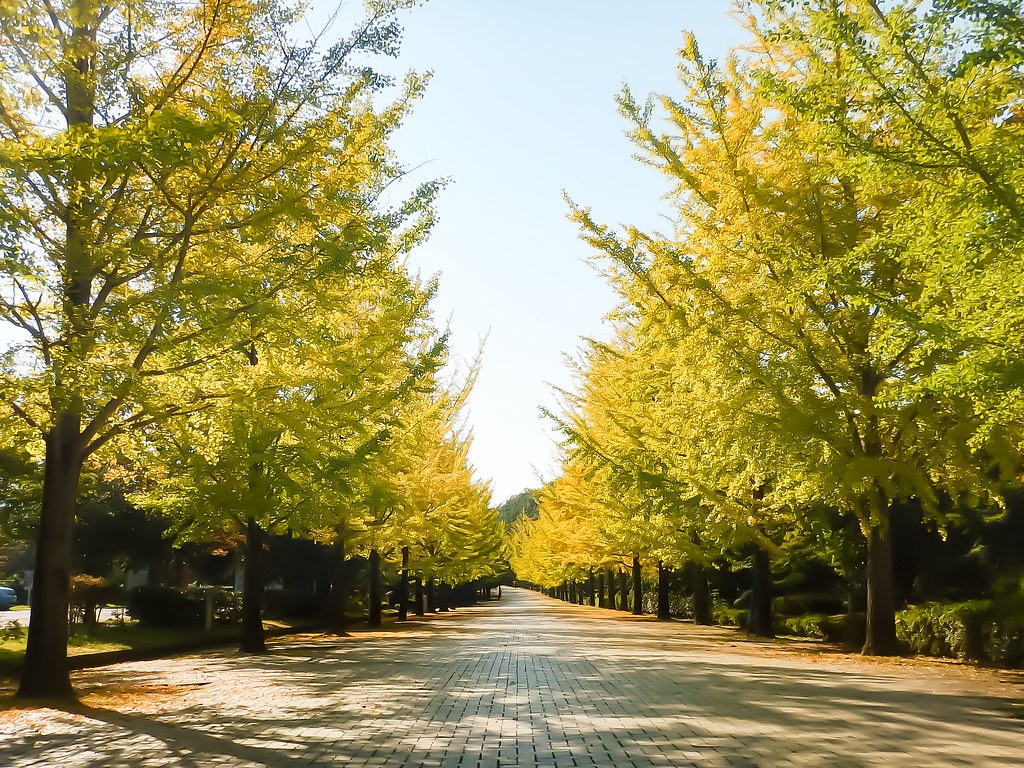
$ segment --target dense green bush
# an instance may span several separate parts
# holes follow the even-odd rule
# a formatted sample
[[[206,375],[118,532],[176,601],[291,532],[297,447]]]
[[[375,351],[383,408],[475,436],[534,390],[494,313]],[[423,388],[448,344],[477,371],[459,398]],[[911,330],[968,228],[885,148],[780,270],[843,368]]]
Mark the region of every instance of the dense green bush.
[[[778,633],[821,639],[831,642],[852,645],[861,645],[864,639],[865,627],[865,614],[822,614],[818,613],[780,619],[780,625],[777,629]]]
[[[127,606],[129,615],[144,625],[158,627],[172,628],[202,626],[204,615],[204,604],[199,593],[185,594],[180,590],[168,587],[146,585],[134,588],[129,592]]]
[[[897,614],[897,635],[914,653],[935,656],[965,659],[983,659],[981,636],[981,627],[988,605],[986,601],[972,601],[963,603],[928,603],[918,606],[911,606]]]
[[[1020,667],[1024,661],[1024,613],[1020,597],[998,603],[982,600],[954,603],[927,603],[917,606],[912,606],[897,614],[897,634],[913,653],[967,660],[986,661],[1009,667]]]
[[[805,615],[785,618],[781,620],[782,630],[779,634],[784,634],[821,639],[828,639],[827,625],[831,617],[824,614],[807,614]]]
[[[715,624],[722,626],[729,626],[742,627],[746,625],[747,610],[743,608],[737,608],[720,599],[717,594],[713,594],[711,611],[712,615],[712,619]]]

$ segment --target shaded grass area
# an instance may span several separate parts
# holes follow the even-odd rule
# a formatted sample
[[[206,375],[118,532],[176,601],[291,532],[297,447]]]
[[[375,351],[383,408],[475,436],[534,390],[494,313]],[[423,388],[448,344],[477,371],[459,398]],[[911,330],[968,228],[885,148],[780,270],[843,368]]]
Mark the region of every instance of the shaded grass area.
[[[70,636],[68,654],[72,657],[120,651],[153,651],[165,648],[171,649],[198,644],[230,643],[240,637],[240,626],[235,624],[217,624],[209,631],[202,628],[182,628],[178,629],[147,627],[131,621],[121,622],[108,622],[97,624],[88,634],[80,625],[75,627],[75,633]],[[21,639],[8,639],[0,644],[0,672],[19,668],[23,660],[27,638],[27,627]],[[285,621],[269,620],[264,622],[264,627],[269,631],[286,631],[295,625]]]

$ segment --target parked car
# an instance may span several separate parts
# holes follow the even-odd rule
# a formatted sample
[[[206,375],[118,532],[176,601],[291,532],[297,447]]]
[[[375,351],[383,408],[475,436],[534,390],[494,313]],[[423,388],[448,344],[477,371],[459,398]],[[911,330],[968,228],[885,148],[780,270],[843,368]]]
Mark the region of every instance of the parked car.
[[[9,609],[18,602],[17,593],[11,588],[4,586],[0,586],[0,610],[7,610]]]

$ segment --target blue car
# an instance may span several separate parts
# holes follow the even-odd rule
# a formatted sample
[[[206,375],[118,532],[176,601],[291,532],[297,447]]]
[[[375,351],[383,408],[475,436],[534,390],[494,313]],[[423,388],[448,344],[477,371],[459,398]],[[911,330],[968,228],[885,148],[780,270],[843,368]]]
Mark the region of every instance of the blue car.
[[[0,586],[0,610],[7,610],[17,603],[17,594],[13,589],[4,586]]]

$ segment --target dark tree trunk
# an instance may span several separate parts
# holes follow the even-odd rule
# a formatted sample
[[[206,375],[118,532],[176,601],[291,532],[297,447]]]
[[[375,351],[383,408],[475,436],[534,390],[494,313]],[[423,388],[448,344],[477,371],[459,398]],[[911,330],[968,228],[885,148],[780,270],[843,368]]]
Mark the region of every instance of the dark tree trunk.
[[[772,582],[770,559],[768,552],[761,547],[756,547],[753,553],[753,572],[752,589],[749,613],[748,626],[748,634],[764,637],[773,637],[772,602],[771,588]]]
[[[578,594],[577,583],[574,581],[570,583],[570,602],[576,603],[578,598]]]
[[[380,628],[382,624],[382,596],[381,573],[380,556],[377,548],[372,548],[369,554],[368,563],[369,579],[368,602],[369,611],[368,618],[368,627],[373,628]]]
[[[408,619],[407,607],[409,596],[409,572],[408,568],[410,551],[408,546],[402,547],[402,555],[401,576],[399,585],[398,606],[398,621],[404,621]]]
[[[349,591],[347,581],[347,575],[344,534],[338,530],[332,547],[331,564],[331,580],[328,604],[328,613],[327,622],[328,630],[333,634],[343,636],[347,635],[346,617],[345,613]]]
[[[633,600],[632,613],[635,615],[642,615],[643,611],[643,596],[642,571],[639,556],[634,555],[632,566],[633,588]]]
[[[263,575],[262,570],[262,530],[257,522],[252,516],[247,519],[246,538],[246,555],[243,588],[242,637],[239,650],[244,653],[259,654],[266,651],[262,614]]]
[[[451,587],[445,582],[441,582],[437,587],[440,607],[440,611],[445,612],[450,611],[452,607],[451,594]]]
[[[607,599],[606,607],[613,610],[616,606],[615,598],[616,594],[615,578],[613,569],[606,569]]]
[[[657,616],[659,620],[671,620],[669,593],[669,572],[664,566],[663,561],[658,561],[658,584],[657,607]]]
[[[605,591],[604,574],[602,570],[597,577],[597,603],[598,607],[605,608],[605,599],[606,595]]]
[[[415,580],[415,604],[414,611],[416,616],[423,616],[425,612],[424,609],[424,591],[422,578],[418,577]]]
[[[619,610],[624,611],[629,611],[628,600],[628,576],[627,572],[624,568],[619,570],[618,574],[619,586]]]
[[[867,556],[867,567],[868,571],[867,590],[866,635],[862,654],[884,656],[897,655],[900,651],[895,628],[895,601],[894,597],[891,532],[888,525],[883,527],[873,526],[868,537]]]
[[[79,491],[82,464],[81,423],[77,416],[66,412],[46,436],[44,474],[39,534],[36,549],[35,571],[27,645],[20,685],[17,694],[18,698],[72,698],[74,694],[70,680],[67,659],[67,648],[73,524]]]
[[[427,612],[432,614],[436,612],[436,586],[434,578],[429,578],[426,584],[426,608]]]
[[[595,579],[592,567],[589,572],[587,583],[587,604],[592,606],[595,605]]]
[[[693,596],[693,604],[694,620],[697,625],[709,625],[713,624],[710,595],[706,572],[704,567],[695,562],[690,562],[687,566],[688,575]]]
[[[67,661],[67,648],[73,525],[80,488],[81,473],[88,442],[82,430],[83,399],[71,381],[58,381],[63,391],[57,392],[62,403],[54,406],[53,425],[43,436],[45,444],[44,470],[31,611],[25,658],[17,698],[74,698]],[[55,305],[61,306],[62,332],[69,355],[68,362],[73,371],[76,357],[96,339],[88,311],[93,298],[92,283],[99,269],[92,259],[90,240],[93,217],[90,202],[97,170],[87,157],[73,153],[67,159],[67,194],[62,215],[65,232],[62,272],[63,291]],[[61,63],[66,108],[64,115],[69,131],[94,126],[97,79],[94,74],[95,41],[100,5],[86,0],[75,0],[67,5],[73,21]],[[101,420],[91,425],[95,430],[107,426]]]

